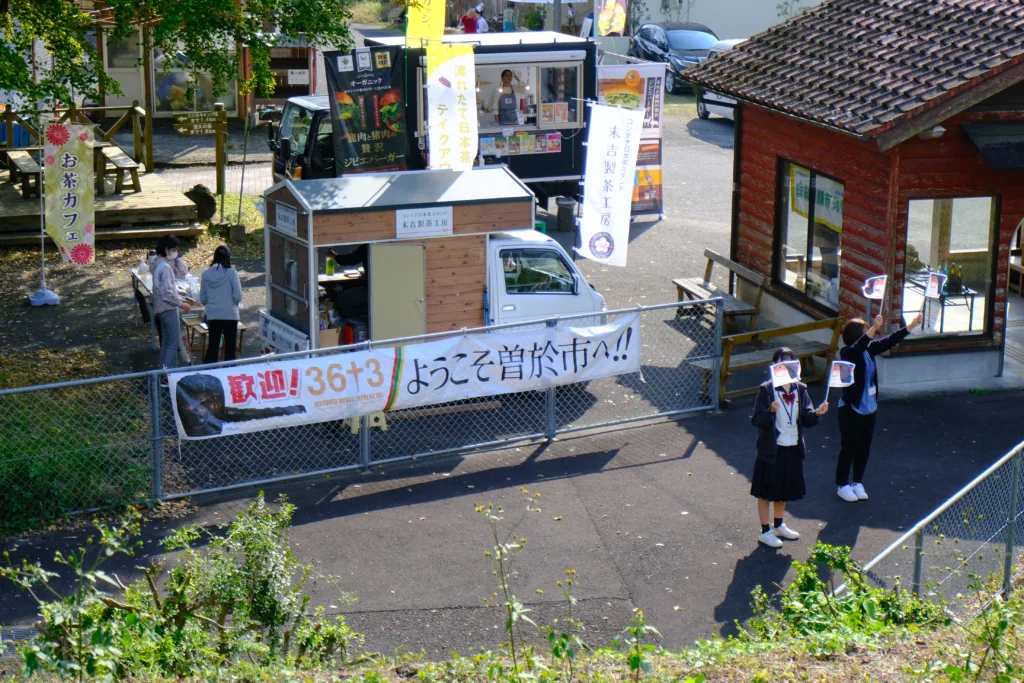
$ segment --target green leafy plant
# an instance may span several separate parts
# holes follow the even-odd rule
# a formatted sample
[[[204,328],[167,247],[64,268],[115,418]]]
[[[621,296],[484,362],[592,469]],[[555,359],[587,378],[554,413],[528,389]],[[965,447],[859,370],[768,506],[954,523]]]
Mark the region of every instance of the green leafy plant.
[[[556,619],[550,626],[546,627],[552,660],[551,670],[561,671],[568,681],[574,680],[576,673],[576,665],[582,655],[591,648],[581,639],[584,628],[583,622],[574,616],[574,608],[578,601],[573,593],[574,581],[579,575],[576,569],[567,569],[565,582],[559,580],[557,584],[561,590],[567,606],[568,616],[560,622]]]
[[[521,630],[521,624],[525,622],[537,628],[536,624],[527,614],[532,611],[524,606],[515,596],[511,586],[512,570],[510,564],[512,556],[526,545],[527,538],[518,536],[516,531],[527,514],[541,511],[534,505],[539,493],[533,495],[524,487],[519,488],[526,502],[525,511],[507,531],[501,531],[500,526],[504,520],[504,510],[502,506],[491,503],[474,506],[475,511],[485,519],[491,532],[492,547],[484,553],[492,562],[494,574],[497,578],[500,595],[496,592],[484,602],[498,601],[506,612],[505,630],[508,636],[509,657],[512,661],[512,677],[518,677],[522,666],[533,671],[533,653],[526,646]],[[505,676],[500,662],[495,662],[488,676],[493,679]]]
[[[333,577],[322,577],[292,556],[287,538],[294,508],[282,498],[274,510],[260,496],[217,537],[188,526],[172,534],[163,544],[167,551],[179,551],[178,563],[168,572],[160,562],[143,568],[144,578],[129,586],[102,570],[102,565],[116,555],[133,555],[138,546],[138,513],[132,511],[116,528],[97,523],[98,542],[88,544],[69,557],[58,553],[55,562],[72,570],[73,590],[64,596],[53,587],[59,576],[37,564],[8,562],[0,573],[31,594],[38,602],[41,619],[40,637],[22,649],[25,673],[48,672],[69,680],[121,680],[132,677],[206,677],[216,673],[285,666],[303,669],[349,661],[354,647],[362,644],[362,636],[353,632],[342,617],[327,618],[322,608],[310,610],[306,586],[313,577],[333,584]],[[198,551],[194,544],[203,540],[207,548]]]
[[[523,18],[523,26],[529,30],[536,31],[543,30],[545,21],[545,17],[544,12],[538,8],[528,11]]]
[[[656,644],[645,642],[653,635],[660,639],[661,635],[656,628],[647,624],[643,610],[635,609],[630,623],[619,636],[613,640],[613,647],[619,647],[625,645],[627,649],[627,659],[630,678],[634,683],[638,683],[642,674],[650,674],[654,668],[648,653],[660,651],[660,649]]]
[[[899,627],[913,626],[917,628],[949,623],[942,606],[916,599],[897,584],[889,591],[869,586],[859,565],[851,559],[849,548],[833,546],[819,542],[806,562],[793,562],[796,573],[795,580],[774,599],[757,586],[752,593],[752,608],[755,616],[747,624],[748,633],[758,640],[771,642],[789,638],[809,638],[812,645],[825,653],[843,649],[850,641],[890,632]],[[840,571],[846,580],[846,591],[836,596],[833,574]],[[828,584],[819,577],[819,566],[825,566],[830,576]]]

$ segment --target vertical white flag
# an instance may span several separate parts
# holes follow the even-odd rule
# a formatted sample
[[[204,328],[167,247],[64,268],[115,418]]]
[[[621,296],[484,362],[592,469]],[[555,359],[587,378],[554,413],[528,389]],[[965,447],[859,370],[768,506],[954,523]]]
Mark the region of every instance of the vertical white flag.
[[[582,218],[580,226],[581,243],[576,251],[586,258],[616,266],[626,266],[632,197],[637,155],[643,128],[644,111],[596,104],[591,107],[587,147]]]
[[[433,41],[427,48],[428,100],[429,106],[428,123],[429,169],[471,170],[477,155],[478,131],[475,72],[473,46],[468,44],[445,44]]]

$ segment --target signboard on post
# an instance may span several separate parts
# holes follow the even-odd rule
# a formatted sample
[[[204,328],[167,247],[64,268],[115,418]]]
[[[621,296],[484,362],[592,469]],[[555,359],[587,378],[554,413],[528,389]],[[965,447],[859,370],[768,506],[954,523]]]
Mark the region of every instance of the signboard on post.
[[[219,112],[190,112],[174,114],[174,129],[182,136],[214,135],[224,130],[223,121],[219,116]]]
[[[168,374],[178,435],[184,439],[198,439],[338,420],[380,412],[431,405],[472,398],[537,390],[639,371],[641,362],[640,321],[636,312],[607,325],[591,327],[548,327],[507,333],[473,334],[423,343],[247,365]]]
[[[63,261],[71,261],[79,265],[93,264],[95,257],[95,211],[94,207],[95,177],[93,166],[93,127],[56,122],[46,125],[44,132],[44,143],[45,228],[47,233],[58,247]]]
[[[662,121],[664,106],[665,65],[660,63],[639,64],[599,65],[598,70],[598,101],[604,103],[643,109],[644,114],[640,151],[637,161],[631,210],[631,215],[661,214],[665,211],[662,189]]]

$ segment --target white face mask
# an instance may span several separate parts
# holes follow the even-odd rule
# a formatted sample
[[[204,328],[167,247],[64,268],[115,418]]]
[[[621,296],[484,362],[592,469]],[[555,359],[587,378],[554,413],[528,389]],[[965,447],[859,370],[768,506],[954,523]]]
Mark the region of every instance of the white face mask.
[[[178,251],[176,250],[167,250],[167,259],[170,260],[175,260],[178,256]]]

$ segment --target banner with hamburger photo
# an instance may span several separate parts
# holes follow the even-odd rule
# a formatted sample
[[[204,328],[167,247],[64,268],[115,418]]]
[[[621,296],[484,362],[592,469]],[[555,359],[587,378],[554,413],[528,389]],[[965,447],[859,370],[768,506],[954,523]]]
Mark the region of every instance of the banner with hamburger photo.
[[[324,53],[334,134],[336,176],[357,173],[407,170],[409,147],[405,116],[403,47],[376,47],[348,52],[328,52]]]

